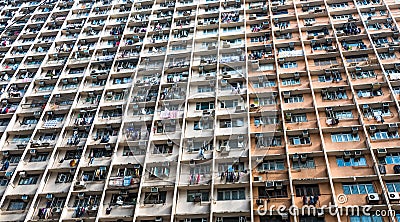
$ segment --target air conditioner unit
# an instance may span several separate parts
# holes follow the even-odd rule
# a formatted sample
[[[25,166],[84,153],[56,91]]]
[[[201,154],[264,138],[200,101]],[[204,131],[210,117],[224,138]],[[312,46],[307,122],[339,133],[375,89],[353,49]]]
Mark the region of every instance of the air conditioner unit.
[[[396,201],[400,200],[400,196],[398,192],[389,192],[388,195],[390,201]]]
[[[86,186],[84,181],[78,181],[75,183],[75,187],[78,188],[85,188],[85,186]]]
[[[284,91],[283,94],[284,98],[290,98],[291,93],[289,92],[291,91]]]
[[[377,149],[377,151],[378,157],[385,157],[387,155],[387,151],[386,148],[381,148]]]
[[[298,161],[300,157],[299,158],[299,154],[293,154],[292,158],[293,160],[293,162],[297,162]]]
[[[37,152],[37,150],[36,149],[32,149],[28,152],[33,156],[36,156]]]
[[[52,213],[55,214],[60,214],[61,212],[62,211],[60,207],[53,207],[51,210]]]
[[[152,193],[158,193],[159,191],[158,187],[152,187],[150,191]]]
[[[21,171],[20,173],[19,171],[19,175],[21,178],[25,178],[27,174],[26,173],[25,171]]]
[[[354,153],[355,157],[361,157],[362,153],[362,151],[355,151]]]
[[[46,197],[46,199],[53,199],[53,194],[47,194]]]
[[[273,181],[266,181],[266,185],[264,186],[266,186],[266,190],[274,190],[275,188],[275,182]]]
[[[344,159],[350,159],[351,155],[351,152],[349,151],[344,151],[343,154]]]
[[[368,204],[371,204],[379,202],[380,199],[378,194],[376,193],[372,193],[368,194],[366,199],[367,199]]]
[[[376,126],[369,126],[369,131],[371,134],[376,132]]]

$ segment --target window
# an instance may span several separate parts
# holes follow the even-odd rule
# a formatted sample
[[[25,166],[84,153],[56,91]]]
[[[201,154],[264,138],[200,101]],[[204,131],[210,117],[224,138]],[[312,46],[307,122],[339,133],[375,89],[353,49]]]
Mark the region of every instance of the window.
[[[239,118],[238,119],[224,120],[220,120],[220,127],[223,128],[225,128],[240,127],[244,126],[244,122],[243,119]]]
[[[360,139],[358,134],[346,133],[334,133],[336,134],[331,134],[332,143],[333,142],[350,142],[359,141]]]
[[[336,100],[347,99],[346,91],[339,89],[341,90],[331,91],[324,91],[321,93],[323,101],[324,100]]]
[[[292,123],[306,122],[308,121],[307,119],[307,115],[305,114],[294,114],[296,115],[292,115],[291,120]]]
[[[276,98],[272,97],[267,97],[263,98],[255,98],[254,100],[254,104],[262,106],[268,105],[272,105],[276,104]]]
[[[293,68],[297,68],[298,66],[297,62],[286,62],[282,64],[280,64],[280,68],[285,69]]]
[[[380,59],[385,60],[389,59],[393,59],[397,57],[396,56],[395,53],[391,53],[385,52],[383,53],[379,53],[379,55]]]
[[[218,33],[218,29],[205,29],[204,31],[203,29],[203,34],[206,35],[217,34]]]
[[[121,205],[125,206],[134,205],[136,204],[137,197],[137,193],[128,193],[127,195],[115,194],[113,194],[111,198],[111,202],[110,205]]]
[[[244,200],[246,199],[245,194],[245,189],[229,189],[223,190],[219,189],[217,193],[217,199],[218,201],[233,200]]]
[[[269,71],[274,70],[274,64],[261,64],[259,68],[260,71]]]
[[[170,171],[169,167],[165,166],[154,166],[150,168],[149,174],[151,178],[157,178],[164,177],[168,177],[170,173]]]
[[[11,154],[7,157],[3,157],[3,161],[2,159],[1,163],[5,163],[7,160],[10,164],[13,163],[19,163],[21,158],[21,153],[20,155],[16,154]]]
[[[234,108],[239,105],[239,101],[237,100],[223,100],[222,102],[221,100],[220,107],[221,108]]]
[[[360,216],[350,216],[350,222],[383,222],[383,220],[381,216],[371,215],[367,216],[364,215]]]
[[[299,160],[297,161],[293,161],[293,169],[310,169],[315,168],[315,163],[313,158],[308,158],[304,161],[303,159],[303,161]]]
[[[166,198],[167,192],[165,191],[161,191],[156,193],[151,192],[147,192],[145,193],[145,197],[144,204],[162,204],[166,202]]]
[[[81,207],[94,206],[98,206],[100,202],[100,196],[98,195],[85,195],[85,197],[83,199],[79,198],[75,198],[75,200],[73,206],[74,207]]]
[[[292,96],[288,98],[284,98],[284,102],[287,103],[295,103],[304,102],[304,98],[303,95],[296,95]]]
[[[97,158],[107,157],[111,157],[111,156],[113,152],[112,150],[108,150],[101,148],[93,148],[91,151],[90,157]]]
[[[352,18],[352,15],[350,14],[344,14],[342,15],[334,15],[332,16],[333,20],[349,20],[347,19]]]
[[[213,129],[213,122],[211,121],[194,121],[194,128],[192,129],[196,130],[200,130]]]
[[[233,27],[227,27],[223,28],[223,32],[238,32],[242,30],[241,26],[235,26]]]
[[[196,174],[209,174],[211,171],[211,167],[210,165],[206,165],[202,164],[204,165],[196,165],[195,167],[191,167],[190,169],[190,173],[191,175]]]
[[[347,2],[344,2],[340,3],[334,3],[329,6],[334,9],[341,8],[347,8],[348,7],[348,3]]]
[[[38,119],[37,119],[33,117],[26,117],[22,120],[21,125],[25,125],[36,124],[38,123]]]
[[[61,173],[63,172],[59,173],[58,172],[57,177],[55,183],[68,183],[72,182],[73,178],[73,175],[69,173]]]
[[[304,23],[307,23],[311,24],[316,22],[315,18],[305,18],[304,21]]]
[[[7,186],[9,181],[8,179],[3,176],[0,176],[0,186]]]
[[[398,181],[394,182],[386,182],[386,187],[387,185],[388,192],[400,192],[400,182]]]
[[[309,137],[292,136],[288,138],[290,139],[289,140],[291,144],[292,145],[304,145],[311,144],[311,141]]]
[[[21,178],[19,182],[19,185],[32,185],[37,183],[39,178],[39,175],[29,175],[24,178]]]
[[[339,63],[337,61],[336,58],[328,58],[326,59],[316,59],[315,58],[314,63],[316,66],[320,66],[335,65]]]
[[[300,79],[288,78],[286,79],[282,79],[282,85],[285,86],[297,85],[300,84]]]
[[[188,146],[188,152],[199,151],[200,151],[200,149],[208,150],[212,150],[212,145],[213,143],[211,139],[211,141],[207,141],[203,140],[205,141],[195,141],[193,142],[193,146],[189,145]]]
[[[353,115],[351,111],[338,111],[334,112],[335,117],[339,119],[339,120],[342,119],[352,119],[353,117]]]
[[[258,197],[261,198],[284,198],[288,196],[287,191],[287,186],[283,184],[282,189],[278,189],[276,188],[272,190],[266,190],[265,187],[258,187]],[[280,222],[283,220],[279,219],[281,220],[277,220],[276,222]],[[266,220],[269,222],[273,222],[275,221]]]
[[[219,163],[218,166],[218,172],[227,172],[225,171],[234,172],[232,171],[240,172],[244,171],[245,167],[243,162],[237,162],[233,164],[231,163]]]
[[[373,91],[371,90],[366,89],[364,90],[359,90],[357,93],[358,97],[362,98],[363,97],[367,97],[382,96],[383,94],[382,90],[381,89]]]
[[[371,135],[371,139],[373,140],[377,140],[394,139],[399,138],[399,135],[397,131],[393,132],[392,132],[377,130],[376,132]]]
[[[274,80],[270,80],[270,81],[257,82],[253,82],[253,87],[256,88],[263,88],[272,87],[276,86],[276,82]]]
[[[296,192],[296,196],[298,197],[307,196],[318,195],[320,194],[319,187],[318,185],[297,185],[295,188]]]
[[[79,159],[80,159],[80,157],[82,153],[82,151],[80,150],[68,150],[65,155],[64,160]]]
[[[265,162],[264,162],[259,165],[258,170],[261,171],[270,171],[281,170],[285,170],[284,160],[270,160]]]
[[[198,93],[214,92],[214,88],[208,85],[206,86],[198,86],[198,91],[197,89]]]
[[[206,190],[198,190],[194,191],[192,190],[188,190],[187,193],[187,202],[195,202],[204,201],[208,201],[210,200],[209,196],[210,192]]]
[[[258,148],[263,147],[271,147],[282,146],[282,140],[280,136],[273,136],[275,137],[269,136],[261,137],[263,138],[257,137],[256,138],[256,143]]]
[[[172,51],[185,50],[186,50],[187,46],[188,45],[172,45],[171,48]]]
[[[106,167],[99,167],[98,169],[89,171],[83,171],[82,176],[82,180],[85,181],[98,181],[106,179]]]
[[[279,122],[279,118],[275,116],[264,116],[262,117],[254,117],[254,125],[258,127],[258,126],[262,125],[266,125],[277,124]]]
[[[158,145],[154,145],[153,154],[168,154],[172,153],[173,149],[173,146],[169,146],[166,144],[156,144]]]
[[[367,166],[366,160],[365,157],[359,157],[355,158],[353,157],[346,159],[342,157],[337,157],[336,160],[339,167],[357,166]]]
[[[11,200],[8,206],[7,211],[22,210],[24,210],[26,208],[27,204],[28,203],[21,200]]]
[[[35,156],[31,155],[30,160],[30,162],[42,162],[47,160],[49,153],[47,152],[45,153],[37,153]]]
[[[368,183],[364,184],[355,183],[347,184],[343,183],[342,185],[344,193],[344,194],[348,195],[355,194],[365,194],[376,193],[374,187],[372,183]]]
[[[205,110],[214,109],[214,102],[200,102],[196,103],[196,110]]]
[[[332,76],[327,76],[323,75],[325,76],[318,76],[318,82],[332,82]]]
[[[379,161],[381,164],[400,164],[400,153],[388,153],[385,158],[380,158]]]

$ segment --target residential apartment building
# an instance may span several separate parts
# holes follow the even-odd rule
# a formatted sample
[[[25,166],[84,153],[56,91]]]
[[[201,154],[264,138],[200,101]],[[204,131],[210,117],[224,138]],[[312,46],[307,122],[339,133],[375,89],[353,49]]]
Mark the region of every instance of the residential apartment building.
[[[0,168],[0,221],[179,222],[274,222],[278,221],[325,222],[400,222],[400,144],[399,131],[400,57],[399,46],[400,2],[396,0],[178,0],[44,0],[2,0],[0,4],[0,107]],[[324,205],[342,206],[370,206],[372,215],[380,210],[390,210],[391,215],[371,216],[330,215]],[[280,206],[316,206],[318,215],[303,214],[293,215],[288,211],[278,212]],[[258,209],[267,209],[265,215]]]

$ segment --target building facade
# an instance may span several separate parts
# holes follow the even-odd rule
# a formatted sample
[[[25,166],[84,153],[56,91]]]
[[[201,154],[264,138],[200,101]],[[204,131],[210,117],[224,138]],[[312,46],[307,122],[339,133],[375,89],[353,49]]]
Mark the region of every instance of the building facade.
[[[399,48],[400,2],[396,0],[225,0],[221,1],[211,0],[113,0],[49,0],[45,1],[3,0],[0,4],[0,89],[0,148],[0,221],[71,221],[206,222],[273,222],[278,221],[323,222],[345,221],[356,222],[400,222],[400,142],[399,133],[400,55]],[[346,206],[369,206],[370,215],[329,214],[327,205]],[[287,210],[291,207],[317,207],[317,214],[306,213],[294,214]]]

